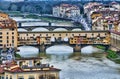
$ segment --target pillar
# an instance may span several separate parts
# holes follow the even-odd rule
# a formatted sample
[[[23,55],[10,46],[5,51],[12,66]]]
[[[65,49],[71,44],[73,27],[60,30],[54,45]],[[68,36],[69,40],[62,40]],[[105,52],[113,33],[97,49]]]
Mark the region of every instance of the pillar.
[[[80,52],[81,50],[81,46],[77,45],[75,45],[74,50],[74,52]]]
[[[39,52],[45,52],[46,47],[45,46],[43,43],[41,46],[40,44]]]

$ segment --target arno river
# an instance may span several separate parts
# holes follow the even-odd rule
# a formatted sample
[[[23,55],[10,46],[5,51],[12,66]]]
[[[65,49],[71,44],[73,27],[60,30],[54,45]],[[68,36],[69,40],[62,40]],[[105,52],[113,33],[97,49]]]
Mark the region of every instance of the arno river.
[[[109,60],[103,56],[101,55],[102,56],[98,58],[91,56],[88,55],[94,52],[99,52],[103,53],[103,51],[95,48],[91,46],[88,46],[84,48],[82,48],[81,52],[84,54],[80,56],[80,58],[78,57],[77,61],[76,59],[77,57],[72,58],[68,57],[73,54],[73,51],[71,47],[58,45],[56,46],[51,47],[46,50],[46,53],[51,57],[43,59],[42,62],[43,63],[50,63],[50,65],[54,65],[54,67],[62,69],[62,71],[60,73],[60,79],[120,79],[120,66],[119,64],[115,64],[115,63]],[[21,46],[23,47],[19,47],[20,51],[21,56],[27,57],[30,56],[37,56],[38,52],[38,49],[34,48],[35,47],[25,46]]]

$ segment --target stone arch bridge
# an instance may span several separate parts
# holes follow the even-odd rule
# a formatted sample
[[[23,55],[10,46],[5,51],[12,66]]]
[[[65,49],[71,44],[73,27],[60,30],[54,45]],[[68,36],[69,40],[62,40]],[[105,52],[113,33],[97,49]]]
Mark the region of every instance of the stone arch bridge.
[[[32,45],[25,45],[26,46],[31,46],[35,47],[39,49],[39,52],[44,53],[42,52],[46,52],[46,49],[52,46],[59,45],[64,45],[69,46],[73,48],[73,52],[80,52],[81,51],[81,47],[82,49],[83,47],[91,45],[92,46],[97,46],[98,45],[105,46],[105,50],[106,50],[111,46],[107,45],[103,44],[105,45],[102,44],[73,44],[73,45],[66,43],[53,43],[51,44],[46,45],[44,44],[38,45],[40,44]],[[19,45],[18,47],[20,46],[24,46],[23,45]]]

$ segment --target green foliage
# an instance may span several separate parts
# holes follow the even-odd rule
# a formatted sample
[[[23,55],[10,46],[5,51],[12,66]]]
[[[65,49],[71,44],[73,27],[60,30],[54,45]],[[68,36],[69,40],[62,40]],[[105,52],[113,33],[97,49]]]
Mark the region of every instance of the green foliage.
[[[49,55],[44,52],[40,52],[38,55],[38,57],[50,58],[50,55]]]
[[[118,58],[118,56],[115,51],[109,50],[107,50],[107,54],[108,52],[107,57],[107,58],[112,59]]]
[[[30,14],[32,15],[27,15],[26,18],[31,18],[38,19],[40,18],[36,15],[34,15]]]
[[[17,58],[21,58],[21,56],[17,53],[15,53],[15,57]]]
[[[100,45],[95,46],[100,49],[105,50],[105,47]]]

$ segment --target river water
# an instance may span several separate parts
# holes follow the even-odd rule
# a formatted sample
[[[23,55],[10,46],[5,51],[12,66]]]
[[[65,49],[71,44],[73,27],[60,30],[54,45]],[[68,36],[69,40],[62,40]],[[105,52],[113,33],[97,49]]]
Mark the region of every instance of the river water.
[[[69,58],[69,57],[72,53],[70,52],[74,52],[72,50],[72,48],[68,47],[68,48],[65,46],[54,46],[49,49],[47,49],[47,54],[50,54],[50,58],[43,59],[42,62],[43,63],[50,63],[50,65],[55,65],[53,66],[62,70],[60,73],[60,79],[120,79],[120,65],[115,63],[104,57],[98,58],[93,57],[89,56],[81,56],[81,59],[80,60],[76,60],[72,58]],[[26,55],[25,52],[30,52],[29,53],[29,56],[33,56],[34,52],[35,53],[35,57],[36,55],[35,50],[36,52],[39,50],[35,49],[30,51],[30,49],[29,51],[25,51],[24,52],[25,48],[29,49],[28,48],[31,49],[31,47],[27,47],[24,46],[19,48],[22,50],[20,50],[22,55],[25,54],[24,56],[28,56],[28,53]],[[91,50],[92,47],[91,46],[87,48],[87,49]],[[82,49],[83,52],[85,49]],[[24,49],[22,49],[23,47]],[[69,52],[68,50],[69,48]],[[53,54],[52,52],[53,50]],[[55,52],[56,50],[56,54]],[[96,51],[96,48],[95,49]]]

